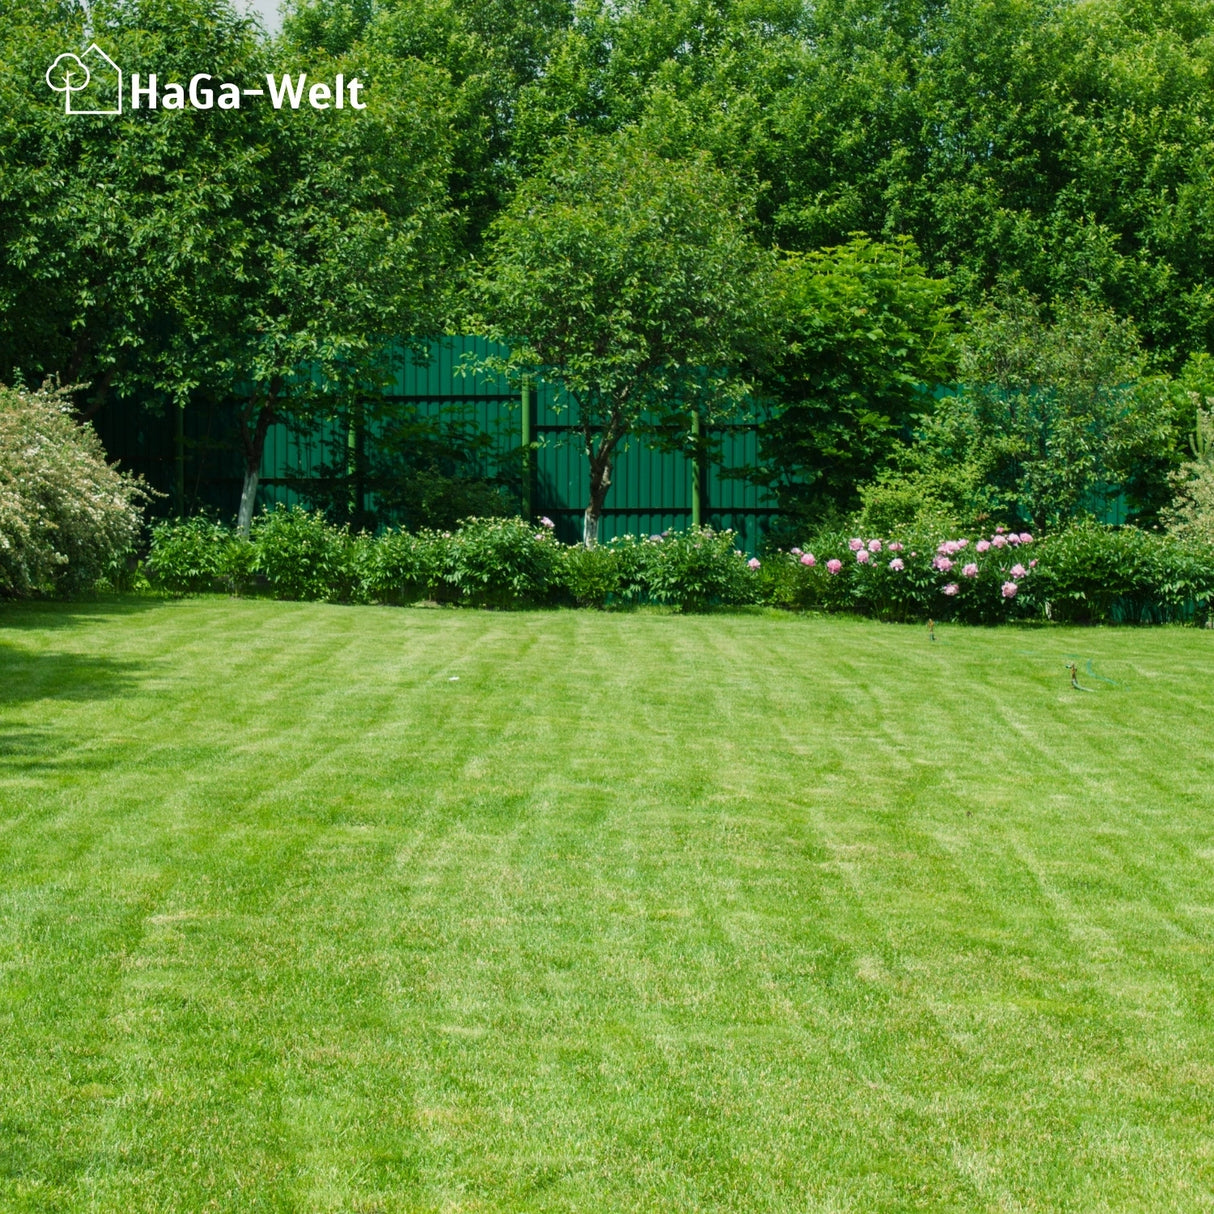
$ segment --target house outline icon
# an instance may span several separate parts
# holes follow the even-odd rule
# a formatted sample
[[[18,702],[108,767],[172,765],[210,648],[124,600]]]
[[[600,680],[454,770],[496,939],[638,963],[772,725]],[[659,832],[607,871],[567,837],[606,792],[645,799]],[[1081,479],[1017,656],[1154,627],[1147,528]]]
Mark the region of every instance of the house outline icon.
[[[72,95],[76,90],[69,87],[66,91],[65,102],[65,113],[76,115],[121,115],[123,98],[122,89],[123,73],[116,63],[94,42],[78,57],[81,62],[93,58],[93,64],[84,63],[89,76],[84,87],[93,79],[103,80],[108,67],[117,76],[117,107],[110,109],[98,109],[80,110],[72,108]]]

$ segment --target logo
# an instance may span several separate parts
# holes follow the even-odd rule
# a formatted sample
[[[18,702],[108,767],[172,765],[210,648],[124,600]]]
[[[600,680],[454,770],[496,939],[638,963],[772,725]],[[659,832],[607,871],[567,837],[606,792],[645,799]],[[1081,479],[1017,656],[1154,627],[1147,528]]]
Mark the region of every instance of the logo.
[[[80,57],[70,52],[59,55],[46,71],[46,81],[51,89],[64,94],[64,112],[68,114],[91,115],[121,115],[123,102],[122,71],[94,42]]]
[[[150,73],[145,82],[137,72],[130,74],[129,109],[206,110],[217,108],[224,110],[240,109],[243,98],[267,98],[276,111],[286,106],[298,111],[306,98],[307,105],[316,110],[367,109],[366,103],[359,98],[364,86],[357,76],[348,80],[339,72],[331,82],[317,81],[308,86],[306,72],[297,76],[266,74],[264,88],[246,88],[230,81],[218,81],[210,73],[196,73],[187,84],[171,81],[160,85],[157,74]],[[64,94],[64,113],[75,115],[122,115],[124,102],[123,71],[94,43],[81,55],[66,53],[59,55],[46,71],[46,82],[51,89]]]

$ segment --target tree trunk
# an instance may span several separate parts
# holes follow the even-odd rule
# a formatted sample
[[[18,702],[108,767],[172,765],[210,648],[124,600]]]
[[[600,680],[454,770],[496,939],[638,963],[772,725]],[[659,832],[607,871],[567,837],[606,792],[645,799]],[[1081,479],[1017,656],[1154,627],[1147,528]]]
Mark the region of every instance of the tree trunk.
[[[246,466],[243,483],[237,522],[238,533],[247,538],[250,532],[252,515],[254,507],[259,480],[259,472],[260,458],[255,466]]]
[[[593,549],[597,544],[600,517],[606,496],[611,484],[611,473],[612,469],[611,450],[601,447],[597,457],[591,459],[590,493],[589,502],[584,515],[583,542],[587,549]]]
[[[259,481],[260,469],[265,440],[269,426],[278,420],[272,407],[277,392],[273,389],[259,409],[254,403],[241,411],[241,436],[245,459],[245,470],[237,522],[238,533],[247,538],[249,534]]]

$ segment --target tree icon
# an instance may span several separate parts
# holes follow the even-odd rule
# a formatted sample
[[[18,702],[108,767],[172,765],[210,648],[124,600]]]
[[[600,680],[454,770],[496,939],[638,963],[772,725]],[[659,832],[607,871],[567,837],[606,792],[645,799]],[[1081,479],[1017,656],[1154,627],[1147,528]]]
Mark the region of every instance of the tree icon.
[[[94,42],[81,56],[68,52],[59,55],[47,70],[45,79],[50,89],[64,94],[64,112],[71,114],[114,115],[122,113],[122,71]],[[80,96],[89,90],[88,97]]]

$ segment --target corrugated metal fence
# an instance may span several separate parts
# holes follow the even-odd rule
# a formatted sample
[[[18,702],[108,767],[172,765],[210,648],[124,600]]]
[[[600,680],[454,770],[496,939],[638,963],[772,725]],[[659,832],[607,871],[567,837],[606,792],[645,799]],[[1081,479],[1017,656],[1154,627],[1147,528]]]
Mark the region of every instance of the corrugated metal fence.
[[[477,338],[453,337],[431,343],[428,360],[405,355],[386,394],[390,402],[424,420],[442,418],[466,421],[489,439],[483,467],[487,475],[517,459],[528,435],[533,453],[530,484],[524,486],[519,504],[527,513],[552,517],[563,540],[576,541],[588,495],[587,461],[574,429],[577,408],[556,385],[541,382],[524,391],[491,374],[464,374],[462,363],[466,356],[483,357],[491,350]],[[617,459],[600,529],[601,538],[687,527],[693,520],[693,499],[699,489],[698,515],[706,525],[737,530],[741,545],[755,552],[776,503],[762,488],[730,474],[758,464],[757,419],[751,417],[713,431],[713,454],[699,470],[689,452],[660,450],[633,438]],[[180,410],[169,408],[158,416],[129,401],[116,401],[100,411],[94,422],[111,458],[143,476],[164,495],[162,513],[210,507],[234,516],[240,490],[243,466],[233,407],[205,402]],[[299,503],[298,481],[313,476],[341,438],[334,422],[322,422],[304,432],[279,424],[268,433],[261,467],[260,506]]]

